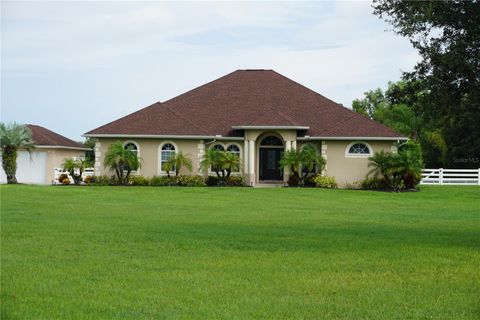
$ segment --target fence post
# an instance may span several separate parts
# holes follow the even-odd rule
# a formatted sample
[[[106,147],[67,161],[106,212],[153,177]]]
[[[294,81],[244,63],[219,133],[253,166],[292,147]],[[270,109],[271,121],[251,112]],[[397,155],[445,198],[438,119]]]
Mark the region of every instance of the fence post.
[[[443,168],[440,168],[439,171],[439,184],[442,185],[443,185]]]
[[[480,187],[480,168],[478,168],[478,169],[477,183]]]

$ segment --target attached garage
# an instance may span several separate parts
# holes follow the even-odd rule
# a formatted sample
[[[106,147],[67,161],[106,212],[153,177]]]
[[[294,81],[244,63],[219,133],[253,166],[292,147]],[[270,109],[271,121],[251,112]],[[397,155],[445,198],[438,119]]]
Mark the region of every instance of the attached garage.
[[[33,139],[37,146],[35,151],[29,154],[27,151],[19,151],[17,158],[17,168],[16,175],[18,183],[43,184],[50,184],[54,178],[54,169],[60,167],[66,158],[80,158],[85,156],[85,151],[90,149],[84,147],[83,145],[67,138],[43,127],[35,125],[26,125],[31,129]],[[6,175],[2,168],[0,175],[0,183],[6,183]]]

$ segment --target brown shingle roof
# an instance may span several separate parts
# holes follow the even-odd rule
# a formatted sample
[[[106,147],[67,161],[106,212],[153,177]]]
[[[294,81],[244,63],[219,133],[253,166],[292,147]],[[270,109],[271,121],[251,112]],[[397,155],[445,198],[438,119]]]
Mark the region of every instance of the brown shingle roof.
[[[239,70],[180,95],[163,103],[158,102],[150,106],[86,133],[87,135],[104,134],[161,135],[239,136],[241,132],[233,130],[232,126],[264,125],[269,126],[305,126],[311,128],[304,133],[311,136],[332,137],[402,137],[400,134],[366,117],[344,107],[272,70]]]
[[[38,146],[48,146],[70,148],[81,148],[86,150],[85,146],[79,143],[65,137],[43,127],[37,125],[27,124],[26,126],[31,130],[33,139]]]

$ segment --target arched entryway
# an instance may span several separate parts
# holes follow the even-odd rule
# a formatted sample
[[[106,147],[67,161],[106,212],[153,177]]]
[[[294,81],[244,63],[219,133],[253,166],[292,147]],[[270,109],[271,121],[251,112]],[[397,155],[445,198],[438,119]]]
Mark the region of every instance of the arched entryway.
[[[276,136],[271,135],[262,139],[260,143],[259,150],[259,181],[279,181],[283,180],[283,174],[284,170],[279,163],[283,154],[284,150],[284,146],[282,140]]]

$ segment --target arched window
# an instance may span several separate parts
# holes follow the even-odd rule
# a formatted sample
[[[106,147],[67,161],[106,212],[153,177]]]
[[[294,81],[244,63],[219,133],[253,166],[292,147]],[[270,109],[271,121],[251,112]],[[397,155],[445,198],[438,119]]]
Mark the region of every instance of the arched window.
[[[124,143],[124,149],[127,150],[129,149],[130,150],[137,156],[138,159],[139,155],[139,147],[136,143],[131,141],[128,141]],[[138,174],[139,173],[139,169],[135,170],[132,170],[133,175],[134,174]]]
[[[283,143],[278,137],[274,136],[268,136],[261,141],[261,145],[264,146],[283,146]]]
[[[350,144],[347,148],[346,152],[346,156],[355,157],[367,157],[371,155],[372,154],[372,150],[370,146],[367,143],[363,142],[355,142]]]
[[[136,144],[132,142],[128,142],[124,144],[124,146],[125,150],[129,149],[138,156],[138,148],[137,144]]]
[[[160,160],[160,167],[162,172],[164,172],[166,171],[164,167],[166,162],[175,156],[176,152],[175,146],[173,144],[169,143],[165,143],[162,147],[161,149]],[[176,168],[172,168],[172,171],[176,170],[174,169]]]
[[[230,153],[235,154],[240,160],[240,149],[237,145],[233,144],[232,144],[227,147],[227,152]],[[235,166],[237,167],[232,168],[232,172],[239,172],[240,169],[239,166]]]
[[[225,150],[223,146],[219,144],[217,144],[213,146],[212,149],[219,151],[223,151]]]

